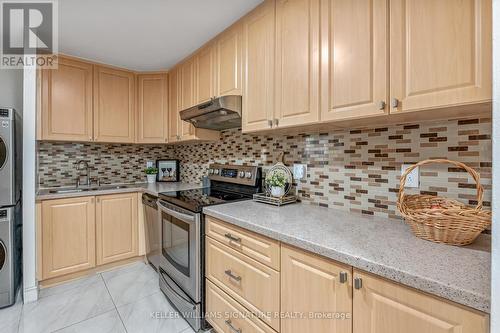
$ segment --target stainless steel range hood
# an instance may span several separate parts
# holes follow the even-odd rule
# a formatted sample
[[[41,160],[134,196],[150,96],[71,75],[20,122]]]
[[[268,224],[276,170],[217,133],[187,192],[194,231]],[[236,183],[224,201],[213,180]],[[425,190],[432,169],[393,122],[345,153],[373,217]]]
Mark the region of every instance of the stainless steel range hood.
[[[213,99],[210,101],[187,109],[180,112],[180,116],[182,120],[192,123],[195,127],[200,128],[216,130],[222,130],[241,127],[242,96],[236,95],[231,95]]]

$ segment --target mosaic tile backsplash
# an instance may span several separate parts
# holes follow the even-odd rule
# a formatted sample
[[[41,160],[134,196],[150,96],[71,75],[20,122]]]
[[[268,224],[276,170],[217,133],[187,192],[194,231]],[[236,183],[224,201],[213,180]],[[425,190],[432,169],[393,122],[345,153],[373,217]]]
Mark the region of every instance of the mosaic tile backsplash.
[[[38,146],[37,155],[39,188],[62,186],[74,186],[78,173],[75,167],[75,163],[80,160],[88,161],[89,165],[91,178],[99,178],[102,183],[122,183],[146,181],[144,171],[147,161],[154,161],[158,159],[169,159],[174,157],[174,147],[165,146],[111,144],[83,143],[62,143],[40,142]]]
[[[480,172],[485,190],[484,204],[487,209],[491,204],[491,119],[487,118],[400,125],[358,130],[342,130],[292,135],[266,135],[244,134],[239,130],[224,131],[219,142],[182,145],[172,147],[162,146],[154,147],[114,145],[41,143],[39,151],[40,166],[39,171],[40,185],[52,186],[59,182],[61,177],[73,171],[71,166],[75,159],[84,158],[90,159],[100,177],[112,180],[129,181],[143,179],[141,171],[146,160],[160,158],[176,158],[180,160],[182,181],[196,183],[205,175],[209,164],[213,162],[264,166],[264,169],[273,165],[281,152],[285,152],[285,163],[290,166],[294,163],[308,164],[307,177],[296,184],[296,189],[301,201],[321,206],[334,207],[359,213],[389,217],[398,217],[396,203],[402,164],[412,164],[428,158],[446,158],[463,162]],[[420,170],[420,192],[441,195],[472,204],[476,203],[475,186],[467,173],[450,165],[429,165]],[[407,193],[415,193],[414,189]]]

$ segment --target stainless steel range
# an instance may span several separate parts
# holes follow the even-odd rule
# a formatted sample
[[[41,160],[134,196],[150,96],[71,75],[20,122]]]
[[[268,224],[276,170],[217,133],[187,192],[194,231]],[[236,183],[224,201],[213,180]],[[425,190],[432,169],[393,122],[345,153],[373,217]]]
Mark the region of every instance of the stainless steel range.
[[[253,194],[261,191],[262,173],[259,167],[212,164],[208,170],[211,186],[206,188],[160,193],[157,204],[161,230],[161,257],[159,266],[160,286],[164,294],[196,331],[208,329],[209,325],[205,321],[203,315],[205,311],[204,262],[204,220],[202,212],[203,207],[243,200],[250,200]]]

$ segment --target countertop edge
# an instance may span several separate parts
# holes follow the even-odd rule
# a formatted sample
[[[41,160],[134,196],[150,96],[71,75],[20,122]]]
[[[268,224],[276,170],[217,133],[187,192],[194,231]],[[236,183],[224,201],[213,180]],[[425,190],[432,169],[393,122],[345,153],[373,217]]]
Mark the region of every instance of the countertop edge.
[[[139,183],[130,185],[126,188],[114,189],[102,189],[79,192],[61,193],[39,193],[52,189],[52,188],[37,189],[35,197],[35,202],[39,202],[47,200],[51,200],[82,197],[101,195],[105,195],[127,193],[132,193],[136,192],[149,194],[158,197],[159,193],[179,190],[180,189],[184,190],[191,189],[202,188],[202,184],[193,184],[180,182],[178,183],[170,183],[162,184],[156,183],[153,185],[145,183]],[[153,190],[151,186],[156,186],[158,190]],[[158,187],[164,187],[164,189],[158,189]]]
[[[234,217],[212,211],[208,207],[202,211],[205,214],[273,239],[328,258],[351,266],[401,284],[453,302],[489,314],[490,310],[490,299],[478,294],[459,289],[453,287],[435,280],[426,279],[412,274],[376,263],[371,262],[362,258],[343,253],[331,248],[326,248],[302,239],[277,232],[262,227]]]

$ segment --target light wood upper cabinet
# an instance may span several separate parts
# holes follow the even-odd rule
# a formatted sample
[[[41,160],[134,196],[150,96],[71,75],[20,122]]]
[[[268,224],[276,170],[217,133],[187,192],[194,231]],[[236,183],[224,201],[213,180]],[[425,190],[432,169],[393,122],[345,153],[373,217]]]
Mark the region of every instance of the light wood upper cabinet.
[[[226,95],[242,95],[242,87],[242,51],[241,24],[237,23],[217,37],[216,43],[217,55],[216,78],[216,94],[218,97]]]
[[[275,120],[279,121],[278,126],[283,127],[309,124],[319,121],[320,53],[320,0],[276,0],[276,65]]]
[[[195,58],[195,62],[196,78],[195,82],[196,88],[196,104],[208,102],[215,96],[215,49],[212,45],[208,45],[198,52]]]
[[[442,0],[438,1],[428,0],[390,0],[391,75],[390,82],[391,97],[399,100],[398,108],[392,108],[393,112],[409,111],[467,104],[488,101],[492,99],[491,16],[491,0]]]
[[[42,239],[42,275],[43,279],[55,277],[87,269],[94,267],[96,262],[95,251],[95,210],[94,197],[82,197],[76,198],[43,201],[42,205],[42,219],[41,223]]]
[[[180,111],[190,108],[196,104],[195,83],[195,58],[191,58],[181,65],[180,66],[180,107]],[[193,125],[185,121],[180,120],[179,128],[181,140],[188,140],[193,138],[194,134],[194,129]]]
[[[179,91],[180,87],[180,72],[177,67],[169,72],[169,119],[168,142],[175,142],[179,140],[179,128],[180,122],[179,111],[180,95]]]
[[[360,271],[354,270],[354,278],[361,279],[362,285],[360,289],[354,289],[354,297],[353,310],[354,314],[353,333],[373,333],[377,332],[392,333],[423,333],[446,333],[450,332],[473,333],[485,333],[489,332],[488,324],[489,320],[486,314],[480,313],[416,291]]]
[[[168,126],[169,122],[168,103],[168,78],[167,74],[141,74],[137,76],[137,84],[138,88],[137,97],[137,142],[142,143],[164,143],[168,137]]]
[[[321,120],[326,121],[382,115],[388,112],[386,105],[388,96],[388,68],[389,64],[388,45],[388,0],[332,0],[322,2],[322,55],[327,58],[322,64],[322,107]]]
[[[137,193],[126,193],[101,196],[96,197],[97,201],[96,208],[96,234],[97,264],[100,265],[136,256],[138,255],[138,230]]]
[[[135,136],[134,132],[135,126],[135,75],[131,72],[125,71],[99,66],[94,66],[94,137],[95,141],[104,142],[131,143],[135,142]]]
[[[41,139],[46,140],[73,141],[91,141],[93,133],[92,114],[92,64],[87,63],[59,56],[58,59],[58,68],[54,70],[45,69],[41,70],[41,116],[42,128]]]
[[[243,97],[242,132],[262,130],[270,128],[274,113],[274,104],[275,40],[275,2],[274,1],[266,1],[258,7],[243,19],[243,58],[244,64]]]
[[[294,313],[310,314],[309,313],[346,315],[346,318],[294,318],[286,317],[281,320],[281,333],[300,333],[304,332],[327,333],[337,332],[347,333],[352,332],[352,270],[350,266],[344,265],[292,247],[282,245],[281,250],[282,255],[281,288],[281,312],[285,314]],[[345,281],[340,279],[341,274],[345,275]]]

